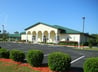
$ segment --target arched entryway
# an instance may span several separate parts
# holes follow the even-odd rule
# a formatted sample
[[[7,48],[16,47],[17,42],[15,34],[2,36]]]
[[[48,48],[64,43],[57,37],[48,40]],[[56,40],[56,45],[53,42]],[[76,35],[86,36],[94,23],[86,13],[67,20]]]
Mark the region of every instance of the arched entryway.
[[[38,33],[38,42],[42,42],[42,32],[40,30]]]
[[[31,41],[32,40],[32,36],[31,31],[28,31],[26,34],[26,42]]]
[[[27,35],[31,35],[31,32],[29,31],[28,30]]]
[[[36,32],[34,30],[32,33],[32,41],[35,42],[36,40]]]
[[[51,31],[50,34],[50,42],[55,42],[55,41],[56,37],[55,39],[56,35],[54,31]]]
[[[43,38],[43,42],[46,43],[48,39],[48,31],[45,31],[44,34]]]

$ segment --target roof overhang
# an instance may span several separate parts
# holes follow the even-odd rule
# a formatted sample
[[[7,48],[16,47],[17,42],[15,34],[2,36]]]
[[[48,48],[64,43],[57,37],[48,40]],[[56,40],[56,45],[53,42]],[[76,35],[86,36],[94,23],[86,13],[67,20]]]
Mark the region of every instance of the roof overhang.
[[[39,22],[35,24],[26,28],[25,30],[27,30],[40,24],[42,24],[56,29],[58,28],[54,27],[53,26],[42,22]]]

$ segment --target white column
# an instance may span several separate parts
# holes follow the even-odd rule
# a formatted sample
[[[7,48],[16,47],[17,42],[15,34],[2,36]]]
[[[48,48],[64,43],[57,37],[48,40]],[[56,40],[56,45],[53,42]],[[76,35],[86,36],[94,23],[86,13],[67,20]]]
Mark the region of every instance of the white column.
[[[80,48],[80,42],[78,42],[78,48]]]
[[[56,32],[56,43],[58,43],[57,37],[58,35]]]
[[[28,41],[28,34],[26,32],[26,44]]]
[[[79,36],[78,43],[78,48],[80,48],[81,37],[80,39],[81,36]]]
[[[48,42],[50,42],[50,33],[48,33]]]
[[[32,35],[32,43],[33,41],[33,33]]]
[[[36,33],[36,43],[38,43],[38,33]]]
[[[44,33],[42,31],[42,43],[43,41]]]

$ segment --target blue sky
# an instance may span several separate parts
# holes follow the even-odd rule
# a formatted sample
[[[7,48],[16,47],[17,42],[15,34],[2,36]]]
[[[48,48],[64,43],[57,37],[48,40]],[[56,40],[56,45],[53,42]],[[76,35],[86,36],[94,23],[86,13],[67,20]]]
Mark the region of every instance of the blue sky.
[[[2,30],[2,25],[4,24],[6,30],[10,33],[12,33],[16,31],[23,32],[26,27],[27,29],[27,27],[32,25],[38,22],[42,22],[52,25],[59,25],[73,29],[80,31],[82,31],[83,23],[82,17],[85,16],[86,20],[85,18],[85,32],[88,33],[92,34],[93,33],[98,33],[98,29],[97,31],[98,25],[98,0],[0,0],[0,30]]]

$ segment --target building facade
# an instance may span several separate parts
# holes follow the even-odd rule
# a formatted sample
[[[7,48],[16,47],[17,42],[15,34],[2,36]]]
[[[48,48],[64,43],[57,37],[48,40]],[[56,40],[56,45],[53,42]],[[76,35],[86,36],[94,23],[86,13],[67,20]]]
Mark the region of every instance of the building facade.
[[[83,42],[87,42],[88,38],[88,35],[78,31],[74,30],[64,27],[56,25],[51,25],[40,22],[37,23],[25,29],[25,33],[21,34],[21,40],[25,40],[27,41],[25,42],[30,41],[34,43],[44,42],[51,43],[57,43],[61,41],[74,41],[79,43]]]
[[[17,41],[21,40],[21,34],[8,34],[8,41]]]

